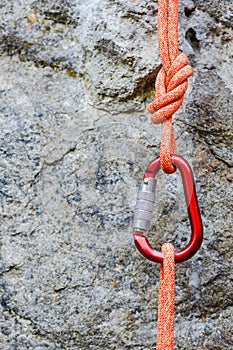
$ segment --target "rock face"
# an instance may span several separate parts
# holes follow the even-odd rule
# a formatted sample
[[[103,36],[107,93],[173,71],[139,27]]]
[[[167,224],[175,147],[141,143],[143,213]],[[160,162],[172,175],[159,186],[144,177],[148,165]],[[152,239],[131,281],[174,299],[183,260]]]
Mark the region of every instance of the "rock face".
[[[2,0],[0,6],[1,29],[0,34],[0,134],[1,138],[0,177],[0,199],[2,244],[1,259],[1,327],[0,348],[4,350],[41,349],[73,349],[82,350],[123,349],[146,350],[155,348],[159,267],[140,256],[134,245],[132,235],[132,217],[137,189],[147,164],[159,154],[160,126],[151,125],[146,107],[153,99],[154,81],[160,65],[157,43],[157,2],[150,0],[92,0],[10,1]],[[176,266],[175,350],[208,350],[233,349],[232,334],[233,293],[232,288],[232,169],[233,51],[233,5],[231,0],[181,0],[179,6],[179,49],[188,55],[195,72],[189,83],[183,106],[174,116],[175,131],[180,155],[187,159],[193,168],[204,227],[204,240],[202,248],[194,258]],[[152,229],[148,236],[152,245],[159,251],[163,242],[173,241],[177,250],[186,244],[190,236],[190,229],[185,206],[181,181],[178,172],[167,177],[160,171],[155,214]]]

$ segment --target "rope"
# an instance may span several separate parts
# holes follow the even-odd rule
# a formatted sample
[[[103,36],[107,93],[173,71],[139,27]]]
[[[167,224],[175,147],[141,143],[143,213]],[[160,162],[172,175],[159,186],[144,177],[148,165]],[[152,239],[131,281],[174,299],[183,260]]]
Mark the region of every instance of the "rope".
[[[154,124],[162,123],[162,130],[160,152],[160,165],[164,172],[169,174],[174,172],[176,169],[172,162],[171,154],[176,154],[176,144],[172,120],[172,115],[178,110],[181,105],[188,86],[187,80],[193,73],[192,67],[188,65],[188,59],[186,55],[178,53],[178,0],[158,0],[158,36],[160,56],[162,61],[162,67],[157,76],[155,84],[155,101],[149,104],[148,110],[152,115],[151,119]]]
[[[162,247],[163,257],[163,264],[161,264],[160,273],[159,301],[158,304],[158,326],[157,339],[156,350],[174,350],[174,300],[175,266],[174,248],[172,244],[168,243],[164,243]]]

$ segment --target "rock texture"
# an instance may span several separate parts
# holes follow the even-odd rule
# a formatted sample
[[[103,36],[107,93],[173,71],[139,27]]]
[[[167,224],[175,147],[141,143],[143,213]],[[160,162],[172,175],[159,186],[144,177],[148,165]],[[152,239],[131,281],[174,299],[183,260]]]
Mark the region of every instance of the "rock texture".
[[[4,350],[51,349],[97,350],[108,349],[122,349],[146,350],[155,348],[159,267],[140,256],[133,243],[131,225],[135,196],[146,166],[159,153],[160,127],[152,125],[145,107],[153,100],[154,81],[160,65],[157,43],[157,2],[150,0],[92,0],[10,1],[2,0],[0,6],[0,129],[1,145],[0,168],[1,254],[1,327],[0,347]],[[192,260],[176,266],[176,287],[175,350],[212,350],[233,349],[232,332],[233,295],[232,284],[232,171],[233,49],[233,6],[231,0],[181,0],[179,5],[180,49],[188,55],[196,73],[190,80],[184,104],[174,118],[179,153],[189,161],[193,168],[204,227],[204,243],[199,253]],[[177,249],[186,244],[190,231],[179,173],[165,177],[160,171],[154,222],[148,237],[157,250],[164,241],[173,241]]]

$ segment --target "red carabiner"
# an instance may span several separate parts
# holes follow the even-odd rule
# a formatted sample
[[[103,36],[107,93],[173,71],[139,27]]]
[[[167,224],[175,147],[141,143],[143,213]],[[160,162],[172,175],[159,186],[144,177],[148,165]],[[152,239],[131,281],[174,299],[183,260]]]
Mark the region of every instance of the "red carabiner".
[[[149,229],[149,225],[152,215],[154,201],[155,183],[155,176],[158,172],[160,168],[160,157],[156,157],[147,167],[144,177],[143,183],[140,187],[137,199],[134,220],[134,239],[136,247],[143,256],[152,261],[162,263],[163,261],[163,253],[154,250],[143,233]],[[197,200],[195,186],[192,171],[187,161],[178,155],[173,155],[171,156],[175,166],[179,169],[181,173],[184,191],[188,212],[192,233],[190,241],[186,247],[175,253],[175,262],[182,262],[187,260],[193,256],[199,249],[202,243],[203,237],[203,229],[202,222]]]

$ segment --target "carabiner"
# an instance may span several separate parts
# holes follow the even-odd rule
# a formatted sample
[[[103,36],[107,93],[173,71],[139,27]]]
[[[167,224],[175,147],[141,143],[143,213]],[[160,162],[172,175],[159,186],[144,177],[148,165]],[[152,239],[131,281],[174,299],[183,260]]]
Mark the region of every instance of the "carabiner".
[[[153,249],[146,237],[142,233],[149,230],[153,212],[155,193],[155,189],[156,181],[155,176],[158,172],[160,168],[160,157],[156,157],[147,167],[142,184],[139,189],[135,209],[133,226],[134,230],[133,234],[136,247],[143,256],[152,261],[162,263],[163,261],[163,254]],[[202,243],[203,237],[203,229],[202,222],[197,200],[195,186],[192,171],[187,161],[183,158],[177,155],[173,155],[171,156],[175,166],[179,169],[181,173],[184,191],[192,233],[191,238],[186,247],[175,253],[175,262],[179,263],[187,260],[193,256],[199,249]]]

